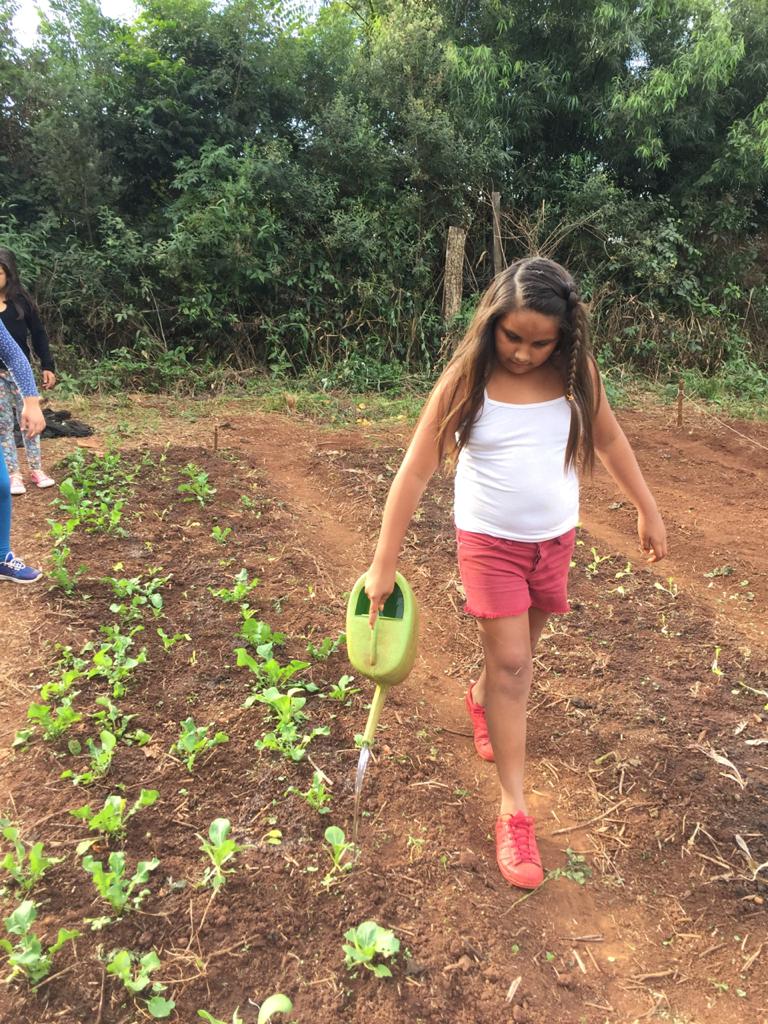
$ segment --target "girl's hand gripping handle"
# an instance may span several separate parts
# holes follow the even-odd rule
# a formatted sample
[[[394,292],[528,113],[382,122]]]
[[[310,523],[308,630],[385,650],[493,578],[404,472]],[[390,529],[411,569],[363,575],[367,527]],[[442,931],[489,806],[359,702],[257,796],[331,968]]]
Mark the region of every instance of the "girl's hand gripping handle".
[[[369,625],[373,628],[379,613],[383,608],[386,600],[394,590],[395,582],[395,570],[383,571],[372,565],[366,574],[365,592],[370,602]]]

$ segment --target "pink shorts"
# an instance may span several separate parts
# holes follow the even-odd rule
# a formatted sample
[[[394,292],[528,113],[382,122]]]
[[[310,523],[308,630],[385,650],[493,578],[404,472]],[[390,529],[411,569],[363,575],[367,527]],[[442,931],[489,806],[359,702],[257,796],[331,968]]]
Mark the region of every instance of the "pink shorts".
[[[504,539],[456,529],[459,570],[466,597],[465,612],[478,618],[497,618],[521,615],[532,606],[549,613],[564,613],[570,610],[567,597],[567,578],[575,541],[575,528],[554,539],[536,543]]]

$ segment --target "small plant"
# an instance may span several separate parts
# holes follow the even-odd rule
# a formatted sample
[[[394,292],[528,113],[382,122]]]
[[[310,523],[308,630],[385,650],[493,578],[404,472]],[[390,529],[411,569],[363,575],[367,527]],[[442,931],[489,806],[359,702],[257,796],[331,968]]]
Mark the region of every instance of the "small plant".
[[[211,862],[211,867],[206,869],[202,884],[211,883],[215,893],[226,883],[226,875],[233,873],[233,869],[226,871],[223,867],[238,853],[243,848],[228,836],[232,828],[229,819],[217,818],[211,822],[208,832],[209,840],[207,841],[198,836],[202,841],[200,848],[209,858]]]
[[[151,974],[162,966],[157,953],[153,950],[141,956],[127,949],[121,949],[114,952],[106,966],[106,972],[118,978],[132,995],[142,994],[146,997],[151,992],[146,1003],[146,1009],[156,1019],[163,1019],[169,1017],[175,1006],[174,1000],[167,1000],[159,994],[166,990],[165,985],[152,981]]]
[[[227,733],[220,731],[215,733],[214,738],[208,738],[207,734],[212,725],[196,726],[193,718],[190,717],[181,722],[181,731],[178,739],[171,747],[171,753],[175,753],[185,762],[187,769],[191,772],[198,756],[203,753],[229,741]]]
[[[242,613],[243,620],[240,631],[240,635],[256,652],[259,657],[265,660],[270,660],[273,656],[274,647],[282,645],[286,634],[272,631],[271,627],[265,622],[254,618],[254,611],[244,606]]]
[[[339,679],[335,685],[328,691],[327,697],[332,700],[344,702],[359,691],[360,688],[349,686],[354,681],[354,677],[349,675],[344,674]]]
[[[277,993],[268,997],[261,1005],[257,1019],[257,1024],[268,1024],[276,1013],[288,1013],[292,1011],[293,1005],[290,999],[283,994]],[[198,1010],[197,1015],[208,1024],[228,1024],[224,1020],[216,1017],[204,1010]],[[233,1012],[231,1024],[244,1024],[243,1018],[239,1016],[239,1008]]]
[[[115,851],[109,855],[107,866],[88,855],[83,858],[82,865],[85,871],[91,875],[95,886],[102,899],[111,906],[112,910],[119,916],[128,908],[137,909],[150,892],[147,887],[135,892],[138,887],[143,885],[148,881],[150,873],[158,867],[160,862],[157,858],[139,862],[133,875],[128,877],[126,873],[126,863],[125,852]]]
[[[329,637],[324,638],[317,647],[310,641],[307,647],[307,652],[316,660],[326,660],[339,649],[340,645],[344,643],[346,639],[345,634],[341,633],[337,638]]]
[[[213,498],[217,491],[209,482],[209,474],[195,463],[191,462],[181,470],[182,474],[188,480],[177,487],[178,493],[189,496],[183,500],[190,501],[196,501],[202,507]]]
[[[375,921],[368,920],[346,932],[344,936],[348,943],[342,945],[345,956],[345,965],[353,977],[357,977],[358,970],[361,966],[372,972],[377,978],[392,977],[391,969],[385,964],[375,962],[376,957],[391,958],[399,952],[400,943],[392,931],[379,926]]]
[[[71,596],[76,589],[79,579],[87,572],[87,568],[82,565],[73,572],[69,569],[68,564],[71,553],[70,547],[64,544],[52,548],[50,555],[51,564],[46,574],[52,585],[63,591],[67,596]]]
[[[294,659],[284,666],[280,665],[276,659],[270,657],[266,660],[260,662],[253,658],[245,648],[237,648],[235,652],[237,657],[236,663],[238,667],[248,667],[256,678],[255,686],[257,691],[264,688],[268,689],[281,687],[288,683],[295,676],[309,667],[309,663]],[[317,685],[308,680],[302,681],[297,681],[301,685],[294,689],[296,693],[299,689],[312,693],[319,689]],[[246,700],[244,707],[248,708],[258,699],[254,691]]]
[[[586,862],[585,856],[576,853],[570,847],[565,850],[566,858],[566,868],[554,868],[547,873],[546,880],[553,880],[559,878],[566,878],[580,885],[584,886],[592,874],[592,869]]]
[[[306,756],[306,748],[317,735],[329,735],[329,726],[313,728],[311,732],[300,735],[299,726],[307,719],[302,710],[307,698],[295,696],[301,691],[295,688],[282,695],[275,687],[270,687],[261,693],[251,694],[244,706],[249,707],[255,700],[268,705],[276,720],[276,727],[254,743],[257,749],[275,750],[291,760],[298,762]]]
[[[68,942],[75,939],[80,933],[75,930],[59,929],[56,941],[45,951],[40,940],[32,930],[32,926],[37,916],[37,908],[33,901],[25,899],[4,922],[6,933],[16,937],[15,945],[9,939],[0,939],[0,948],[8,954],[8,962],[11,969],[10,980],[19,975],[24,975],[34,987],[50,973],[54,955]]]
[[[102,730],[99,737],[100,744],[95,743],[93,739],[89,738],[86,745],[91,758],[90,766],[85,772],[76,773],[69,769],[61,773],[61,779],[70,778],[75,785],[89,785],[108,774],[117,745],[117,737],[107,730]]]
[[[679,589],[672,576],[667,578],[666,586],[659,581],[654,581],[654,588],[667,594],[674,599],[679,595]]]
[[[731,575],[736,571],[731,565],[724,565],[720,567],[716,567],[709,571],[703,574],[707,578],[727,577]]]
[[[321,774],[315,769],[309,788],[304,792],[293,786],[286,791],[289,794],[297,795],[303,798],[311,808],[321,814],[325,814],[330,813],[331,795],[325,787]]]
[[[82,719],[82,715],[72,708],[72,701],[77,694],[75,693],[64,698],[58,706],[54,706],[47,704],[32,703],[28,708],[27,717],[34,725],[42,727],[42,734],[45,741],[52,741],[57,739]]]
[[[120,838],[124,836],[128,822],[140,809],[152,806],[158,800],[159,791],[142,789],[139,796],[129,808],[126,798],[114,794],[107,797],[101,810],[95,813],[88,804],[68,812],[73,816],[87,822],[89,829],[111,838]],[[81,843],[77,851],[80,856],[88,847]],[[96,840],[87,840],[87,843],[92,845]]]
[[[249,581],[247,569],[242,568],[234,578],[234,583],[232,589],[224,588],[209,588],[209,593],[227,603],[238,603],[244,600],[252,590],[256,588],[261,581],[257,578]]]
[[[144,746],[151,738],[149,733],[142,729],[138,728],[128,732],[129,723],[137,716],[133,714],[125,714],[112,700],[108,695],[102,694],[95,698],[95,703],[100,707],[99,711],[91,713],[90,717],[98,726],[100,730],[106,730],[112,733],[115,737],[129,745],[135,743],[139,746]]]
[[[43,878],[48,868],[61,861],[61,858],[49,858],[44,855],[44,844],[40,841],[28,847],[21,839],[18,829],[6,819],[0,819],[1,837],[11,844],[13,849],[7,853],[0,863],[0,867],[9,873],[14,882],[24,891],[29,891]]]
[[[592,546],[591,551],[593,558],[592,562],[588,563],[586,567],[586,572],[588,576],[593,577],[597,574],[600,565],[604,562],[609,561],[611,557],[610,555],[600,556],[596,548]]]
[[[330,826],[325,830],[324,837],[330,848],[329,853],[332,862],[332,866],[321,882],[324,886],[329,887],[335,880],[335,875],[350,871],[353,866],[353,856],[355,852],[355,844],[346,840],[345,834],[342,829],[337,826]]]
[[[160,569],[154,568],[150,570],[150,577],[145,581],[141,576],[130,578],[105,577],[103,581],[111,586],[117,600],[110,605],[110,611],[118,616],[125,622],[130,623],[141,619],[145,609],[150,609],[155,617],[162,615],[163,603],[162,589],[171,578],[171,574],[163,576],[159,575]]]
[[[228,527],[223,528],[216,525],[212,528],[210,536],[215,542],[222,545],[225,544],[228,538],[232,534],[232,529]]]
[[[719,664],[719,658],[721,651],[721,647],[716,646],[714,650],[714,657],[711,666],[711,671],[718,679],[723,677],[724,673]]]
[[[165,652],[169,652],[179,641],[191,641],[191,636],[186,633],[175,633],[172,637],[165,633],[165,632],[162,628],[158,627],[156,631],[158,636],[161,640]]]

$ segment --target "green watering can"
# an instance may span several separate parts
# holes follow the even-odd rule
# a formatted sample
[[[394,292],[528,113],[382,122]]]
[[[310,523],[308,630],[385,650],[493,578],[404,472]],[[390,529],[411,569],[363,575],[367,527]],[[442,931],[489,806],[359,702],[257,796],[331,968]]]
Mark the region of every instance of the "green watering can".
[[[359,673],[373,680],[376,686],[363,738],[363,745],[371,747],[382,707],[389,688],[402,682],[411,671],[416,657],[418,634],[418,606],[413,592],[403,575],[397,572],[394,589],[377,618],[373,628],[369,627],[370,601],[365,592],[365,574],[358,579],[349,597],[346,618],[346,640],[349,661]]]

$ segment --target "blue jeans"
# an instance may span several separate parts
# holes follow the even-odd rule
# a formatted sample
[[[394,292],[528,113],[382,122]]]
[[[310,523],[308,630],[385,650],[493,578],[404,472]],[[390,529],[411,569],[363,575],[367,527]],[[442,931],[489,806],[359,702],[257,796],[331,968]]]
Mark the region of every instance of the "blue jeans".
[[[11,505],[10,482],[8,471],[4,459],[0,457],[0,561],[5,558],[10,549]]]

